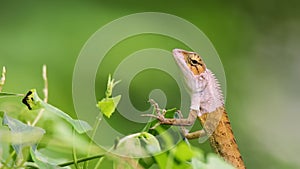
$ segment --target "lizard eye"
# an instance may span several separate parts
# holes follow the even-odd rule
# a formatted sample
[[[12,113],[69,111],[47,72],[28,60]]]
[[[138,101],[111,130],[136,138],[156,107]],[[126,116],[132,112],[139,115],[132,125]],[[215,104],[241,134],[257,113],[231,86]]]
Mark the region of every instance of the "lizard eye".
[[[195,60],[191,59],[191,63],[194,65],[199,64],[197,60]]]

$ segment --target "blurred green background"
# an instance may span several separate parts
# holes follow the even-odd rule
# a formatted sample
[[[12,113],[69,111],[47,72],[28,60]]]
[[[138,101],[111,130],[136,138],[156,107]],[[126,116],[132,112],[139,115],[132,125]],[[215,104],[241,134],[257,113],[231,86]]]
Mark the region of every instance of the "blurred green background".
[[[89,37],[102,26],[120,17],[130,14],[148,11],[169,13],[183,18],[194,24],[206,34],[215,46],[223,63],[226,75],[227,85],[227,94],[226,105],[241,152],[248,168],[300,168],[300,162],[298,158],[300,151],[299,116],[299,80],[300,67],[299,46],[300,42],[299,38],[300,18],[299,8],[300,2],[295,0],[287,1],[254,0],[236,1],[229,1],[221,3],[202,1],[131,1],[112,1],[108,2],[98,1],[28,1],[0,1],[0,66],[7,66],[7,79],[4,91],[23,93],[32,88],[37,88],[41,94],[43,83],[41,76],[41,69],[43,64],[47,64],[48,68],[49,90],[49,102],[75,117],[74,108],[72,102],[72,73],[76,59],[81,49]],[[170,49],[179,44],[173,39],[161,36],[151,35],[131,37],[116,46],[111,51],[111,55],[122,53],[122,57],[140,49],[155,47]],[[150,78],[154,77],[162,81],[162,86],[171,86],[169,77],[154,71],[139,75],[135,81],[145,82]],[[108,74],[111,70],[102,70],[96,81],[96,91],[99,98],[103,97]],[[149,90],[149,86],[133,85],[133,93],[139,94]],[[137,108],[146,109],[150,106],[134,95]],[[107,65],[115,66],[123,58],[106,60]],[[0,101],[1,109],[5,109],[6,101]],[[170,106],[176,106],[179,102],[174,99]],[[204,144],[203,149],[209,151],[208,144]]]

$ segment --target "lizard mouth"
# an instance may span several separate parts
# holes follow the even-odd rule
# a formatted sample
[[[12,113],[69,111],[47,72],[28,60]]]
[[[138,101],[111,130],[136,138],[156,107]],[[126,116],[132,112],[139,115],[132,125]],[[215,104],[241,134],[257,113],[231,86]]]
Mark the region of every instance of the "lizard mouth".
[[[177,63],[180,67],[184,67],[188,68],[185,62],[184,56],[183,54],[183,50],[179,49],[174,49],[173,51],[173,55]]]
[[[191,53],[190,52],[179,49],[174,49],[173,51],[173,55],[176,62],[179,67],[182,71],[181,72],[183,73],[184,77],[187,81],[189,81],[195,78],[198,75],[194,75],[193,73],[188,66],[185,59],[185,54]]]
[[[193,73],[192,73],[187,65],[186,61],[185,60],[185,54],[192,53],[181,49],[174,49],[172,52],[177,64],[180,68],[181,69],[183,69],[183,72],[187,72],[185,73],[189,72],[189,74],[193,75]]]
[[[193,53],[194,52],[190,52],[179,49],[174,49],[173,51],[173,55],[176,62],[178,66],[181,70],[181,74],[183,75],[186,87],[187,88],[189,92],[193,92],[198,91],[198,81],[194,79],[197,79],[199,75],[195,75],[188,66],[186,60],[186,55],[189,54]]]
[[[199,75],[204,72],[205,72],[206,68],[206,66],[201,57],[197,53],[193,52],[191,52],[179,49],[174,49],[173,52],[173,54],[179,66],[183,69],[185,69],[182,71],[187,71],[192,72],[195,76]]]

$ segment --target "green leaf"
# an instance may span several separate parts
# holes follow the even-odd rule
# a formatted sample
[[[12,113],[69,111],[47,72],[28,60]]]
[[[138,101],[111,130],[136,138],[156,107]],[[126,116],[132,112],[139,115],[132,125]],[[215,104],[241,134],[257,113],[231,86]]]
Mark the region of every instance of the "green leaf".
[[[26,161],[23,166],[27,169],[27,168],[34,169],[39,169],[39,167],[36,163],[32,162],[28,162]]]
[[[155,130],[151,130],[150,128],[157,124],[159,121],[156,119],[152,121],[147,123],[145,127],[142,130],[142,132],[146,132],[150,133],[154,135],[158,135],[157,131]],[[177,109],[175,108],[170,108],[172,109],[168,109],[167,108],[165,117],[168,118],[173,118]],[[170,128],[170,125],[162,125],[163,130],[164,129],[166,129]],[[156,113],[154,109],[153,110],[152,114],[155,115]]]
[[[58,164],[61,163],[57,160],[56,159],[52,159],[42,154],[37,150],[31,149],[30,152],[32,158],[36,165],[41,169],[66,169],[71,167],[59,167]]]
[[[41,102],[43,102],[38,96],[35,89],[31,89],[33,90],[28,91],[24,98],[22,99],[22,103],[23,103],[27,106],[29,110],[35,110],[43,108],[41,104]]]
[[[192,147],[192,149],[194,154],[193,158],[196,158],[202,161],[206,160],[205,159],[204,152],[203,150],[196,147]]]
[[[22,94],[10,93],[4,92],[0,92],[0,98],[6,97],[10,97],[15,96],[16,97],[21,96],[25,96]]]
[[[71,124],[76,131],[81,134],[82,133],[84,133],[92,129],[92,127],[86,122],[85,121],[72,119],[69,115],[57,108],[45,102],[39,98],[35,89],[31,89],[26,95],[22,101],[28,108],[29,110],[33,110],[43,108],[50,112],[51,112],[62,118]]]
[[[191,165],[193,169],[205,169],[206,165],[204,162],[205,158],[204,157],[204,153],[201,149],[194,147],[192,147],[194,155],[192,159],[191,160]]]
[[[24,144],[37,143],[41,139],[42,135],[43,134],[38,131],[36,132],[35,130],[33,131],[14,132],[12,132],[4,129],[0,129],[0,143],[6,143],[18,145],[20,144]]]
[[[176,147],[176,149],[174,151],[174,155],[176,159],[182,162],[189,161],[194,155],[194,153],[190,147],[184,142],[180,142]]]
[[[176,112],[177,108],[170,108],[172,109],[167,109],[166,112],[165,117],[168,118],[173,118],[176,114]]]
[[[141,144],[144,145],[149,153],[154,154],[160,152],[161,150],[159,142],[156,137],[151,134],[146,132],[142,132],[138,137],[143,143]]]
[[[10,117],[5,114],[7,113],[2,113],[4,114],[1,114],[3,118],[3,124],[8,126],[12,134],[11,137],[15,137],[12,139],[13,143],[12,145],[17,154],[21,153],[23,148],[27,146],[33,146],[37,144],[44,134],[45,132],[45,130],[41,128],[37,127],[30,126],[26,124],[25,124],[18,120]]]
[[[158,140],[152,135],[148,133],[144,132],[140,133],[137,133],[129,135],[119,140],[115,148],[114,152],[119,154],[124,155],[131,157],[139,157],[152,155],[152,154],[160,152],[161,150]]]
[[[226,162],[218,156],[215,154],[210,153],[210,154],[207,155],[207,164],[206,169],[221,169],[219,168],[226,169],[235,169],[235,168]]]
[[[194,153],[192,149],[189,146],[189,145],[182,141],[178,144],[174,148],[169,151],[155,156],[155,159],[160,168],[168,168],[181,169],[185,168],[186,169],[190,169],[192,166],[190,162],[190,160],[194,157]]]
[[[98,102],[96,106],[100,109],[100,110],[106,117],[110,118],[113,113],[115,110],[121,98],[121,95],[119,95],[115,97],[110,97],[112,96],[112,92],[115,85],[119,83],[121,81],[114,82],[114,79],[111,79],[111,75],[109,75],[107,84],[107,88],[105,93],[106,97],[102,99],[102,100]]]
[[[155,158],[157,165],[158,163],[159,168],[166,168],[169,156],[168,156],[167,152],[163,152],[165,153],[158,154],[153,157]]]
[[[191,162],[192,168],[195,169],[206,169],[206,164],[202,161],[196,158],[193,158]]]
[[[110,118],[113,113],[115,110],[121,98],[121,95],[118,95],[118,96],[110,98],[103,98],[102,100],[98,102],[97,106],[100,110],[106,117]]]

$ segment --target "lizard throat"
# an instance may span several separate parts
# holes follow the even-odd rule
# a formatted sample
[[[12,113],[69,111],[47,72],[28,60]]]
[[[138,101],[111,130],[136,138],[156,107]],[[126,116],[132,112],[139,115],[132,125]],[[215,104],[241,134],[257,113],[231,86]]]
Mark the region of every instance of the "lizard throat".
[[[195,88],[190,93],[191,101],[191,105],[190,109],[193,110],[197,110],[199,111],[198,116],[200,116],[206,113],[210,113],[214,111],[218,108],[222,106],[224,106],[223,96],[218,82],[213,73],[208,69],[203,73],[201,74],[202,78],[203,79],[197,79],[192,82],[189,82],[191,88]],[[195,87],[197,86],[198,88]]]

